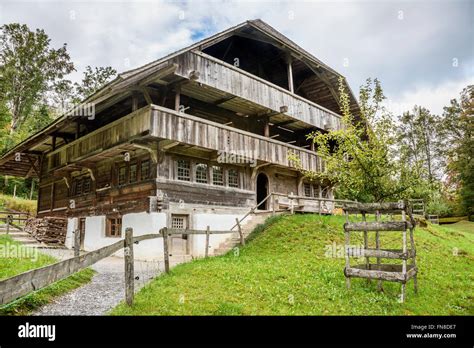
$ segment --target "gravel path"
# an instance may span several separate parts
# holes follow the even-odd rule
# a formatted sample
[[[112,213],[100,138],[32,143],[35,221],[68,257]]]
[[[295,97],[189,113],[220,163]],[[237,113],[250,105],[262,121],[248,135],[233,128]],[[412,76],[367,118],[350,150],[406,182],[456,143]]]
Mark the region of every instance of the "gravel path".
[[[57,298],[53,302],[46,305],[37,310],[33,315],[104,315],[113,308],[120,302],[124,300],[124,262],[122,258],[113,256],[103,259],[90,267],[97,272],[90,282],[64,295]],[[164,270],[164,265],[162,261],[149,261],[134,261],[135,276],[140,277],[135,282],[135,291],[137,291],[157,275]],[[73,251],[61,249],[45,249],[40,251],[62,259],[73,257]]]

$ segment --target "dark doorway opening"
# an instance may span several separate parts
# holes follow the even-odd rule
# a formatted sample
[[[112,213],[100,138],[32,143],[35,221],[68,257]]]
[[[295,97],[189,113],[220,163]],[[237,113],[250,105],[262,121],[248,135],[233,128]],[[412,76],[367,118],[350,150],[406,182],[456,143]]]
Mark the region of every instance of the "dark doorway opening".
[[[257,204],[259,204],[267,197],[268,193],[268,180],[267,176],[263,173],[259,173],[257,177],[256,188],[257,200]],[[267,203],[268,201],[263,202],[258,208],[260,210],[267,210]]]

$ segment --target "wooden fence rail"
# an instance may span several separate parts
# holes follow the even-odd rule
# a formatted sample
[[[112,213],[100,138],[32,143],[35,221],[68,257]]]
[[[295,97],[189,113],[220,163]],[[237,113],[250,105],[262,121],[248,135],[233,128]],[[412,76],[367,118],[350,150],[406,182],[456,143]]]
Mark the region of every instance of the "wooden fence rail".
[[[112,244],[93,251],[78,255],[79,250],[78,245],[74,247],[75,256],[69,259],[65,260],[46,266],[28,271],[0,281],[0,305],[4,305],[21,297],[52,284],[90,266],[124,248],[125,278],[125,298],[128,305],[133,305],[134,287],[134,266],[133,245],[143,241],[163,237],[164,266],[167,274],[170,270],[168,240],[168,235],[179,234],[185,234],[189,235],[202,234],[206,235],[206,245],[205,256],[208,256],[209,240],[209,235],[216,234],[232,233],[234,231],[210,230],[209,226],[204,230],[163,228],[157,233],[147,234],[133,237],[133,228],[126,228],[125,233],[125,238]],[[75,244],[79,242],[79,238],[75,238]],[[75,231],[75,234],[79,235],[79,231]]]

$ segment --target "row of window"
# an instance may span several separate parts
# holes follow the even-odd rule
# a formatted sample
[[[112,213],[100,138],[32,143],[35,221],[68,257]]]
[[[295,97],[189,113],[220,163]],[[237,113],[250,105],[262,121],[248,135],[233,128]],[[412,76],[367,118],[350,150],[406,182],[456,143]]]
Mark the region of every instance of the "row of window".
[[[226,172],[223,167],[216,165],[208,166],[208,164],[207,163],[194,163],[194,181],[198,183],[209,184],[220,186],[225,186],[225,176],[227,180],[227,186],[237,188],[240,186],[239,173],[236,169],[228,169]],[[186,181],[192,181],[191,168],[191,161],[182,159],[177,161],[177,174],[176,176],[177,180]]]
[[[80,176],[82,177],[75,178],[72,182],[71,192],[71,196],[85,195],[86,194],[90,193],[92,188],[92,181],[90,177],[88,176]]]
[[[320,188],[319,185],[307,183],[305,183],[303,184],[304,188],[304,195],[307,197],[319,197],[319,192]]]
[[[122,164],[118,167],[117,179],[117,183],[119,186],[140,181],[146,180],[150,178],[150,169],[151,167],[150,160],[141,160],[143,161],[130,162],[126,162]]]

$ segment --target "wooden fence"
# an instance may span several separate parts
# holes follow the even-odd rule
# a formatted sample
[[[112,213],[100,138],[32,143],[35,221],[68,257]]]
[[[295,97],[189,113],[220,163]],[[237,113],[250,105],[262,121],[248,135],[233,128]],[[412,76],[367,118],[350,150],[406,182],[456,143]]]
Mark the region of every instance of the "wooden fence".
[[[7,209],[6,211],[0,211],[0,222],[4,222],[6,226],[6,233],[9,234],[10,226],[12,226],[19,230],[23,230],[24,226],[26,222],[30,217],[30,213],[26,212],[21,212]]]
[[[169,273],[170,269],[169,236],[175,234],[202,234],[206,235],[205,252],[205,256],[208,257],[209,241],[210,234],[219,234],[234,233],[233,231],[227,230],[210,230],[209,226],[205,230],[177,229],[165,228],[160,229],[159,233],[147,234],[133,237],[133,228],[126,228],[125,233],[125,238],[112,244],[96,250],[80,255],[78,253],[79,249],[75,245],[75,257],[39,268],[31,270],[9,278],[0,281],[0,305],[4,305],[32,292],[43,288],[55,282],[65,278],[77,272],[90,266],[124,248],[125,278],[125,298],[128,305],[133,305],[134,287],[134,255],[133,245],[145,240],[159,238],[163,238],[163,248],[165,272]],[[75,231],[75,235],[79,235],[79,231]],[[239,229],[242,241],[242,231]]]

